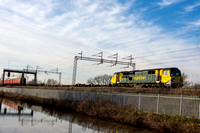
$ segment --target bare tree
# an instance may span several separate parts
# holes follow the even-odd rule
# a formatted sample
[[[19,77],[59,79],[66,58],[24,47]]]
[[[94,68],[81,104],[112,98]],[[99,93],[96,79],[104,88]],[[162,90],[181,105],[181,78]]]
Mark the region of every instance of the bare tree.
[[[53,79],[48,79],[47,81],[47,85],[57,85],[58,83],[58,81]]]
[[[196,89],[200,89],[200,84],[199,83],[195,83],[193,88]]]
[[[26,83],[29,85],[33,85],[34,83],[34,79],[31,80]]]
[[[33,79],[29,81],[26,83],[29,85],[34,85],[35,84],[35,80]],[[40,80],[37,80],[37,85],[44,85],[45,83]]]
[[[87,80],[87,84],[94,84],[97,85],[95,84],[100,85],[105,85],[110,84],[110,83],[112,76],[110,75],[105,74],[103,75],[99,75],[93,78],[91,78]]]
[[[192,84],[191,83],[187,81],[188,77],[188,75],[187,74],[183,72],[182,75],[183,79],[183,83],[184,87],[188,87]]]

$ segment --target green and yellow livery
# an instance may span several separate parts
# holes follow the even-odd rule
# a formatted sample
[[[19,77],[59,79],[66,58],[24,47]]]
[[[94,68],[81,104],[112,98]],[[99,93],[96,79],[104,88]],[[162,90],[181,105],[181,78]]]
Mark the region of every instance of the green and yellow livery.
[[[117,72],[113,74],[111,81],[112,84],[123,84],[132,86],[136,85],[149,86],[160,86],[175,87],[179,87],[183,86],[183,79],[181,75],[181,71],[177,68],[161,68],[157,69],[151,69],[143,70],[127,71]]]

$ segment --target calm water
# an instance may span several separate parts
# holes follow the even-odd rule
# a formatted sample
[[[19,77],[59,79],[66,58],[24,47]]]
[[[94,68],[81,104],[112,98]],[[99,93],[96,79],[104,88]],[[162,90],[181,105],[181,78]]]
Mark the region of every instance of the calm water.
[[[88,117],[75,113],[68,112],[67,110],[61,112],[49,110],[42,109],[41,107],[35,106],[27,107],[26,105],[20,106],[11,102],[1,100],[0,105],[1,109],[0,120],[0,133],[123,133],[144,132],[148,133],[151,131],[140,129],[134,128],[130,126],[120,124],[92,118]]]

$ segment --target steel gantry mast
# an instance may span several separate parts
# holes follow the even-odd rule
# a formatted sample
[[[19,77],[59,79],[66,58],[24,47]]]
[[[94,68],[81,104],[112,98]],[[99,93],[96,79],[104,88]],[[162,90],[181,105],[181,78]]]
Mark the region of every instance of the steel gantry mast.
[[[119,61],[118,60],[118,53],[115,54],[108,57],[108,58],[112,58],[116,59],[114,60],[103,59],[103,52],[101,52],[97,54],[93,55],[94,56],[101,57],[99,58],[85,57],[81,56],[83,55],[82,51],[80,54],[79,52],[80,56],[75,56],[74,59],[73,73],[72,78],[72,85],[75,85],[76,81],[76,80],[77,64],[78,60],[82,60],[89,61],[98,62],[98,64],[108,63],[109,64],[113,64],[110,66],[121,65],[128,66],[125,68],[129,68],[127,67],[132,66],[134,70],[135,66],[135,63],[132,63],[133,57],[132,59],[132,55],[130,56],[129,56],[128,60],[130,60],[129,62]]]

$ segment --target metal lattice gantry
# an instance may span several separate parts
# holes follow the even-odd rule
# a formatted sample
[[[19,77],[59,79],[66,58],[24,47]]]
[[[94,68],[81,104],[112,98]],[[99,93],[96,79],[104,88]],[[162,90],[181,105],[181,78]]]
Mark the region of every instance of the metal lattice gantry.
[[[37,73],[38,72],[39,72],[47,74],[58,74],[59,76],[59,85],[61,85],[61,74],[63,73],[59,72],[59,70],[60,69],[56,68],[49,70],[51,71],[43,70],[40,69],[44,69],[38,66],[36,68]]]
[[[4,85],[5,75],[6,71],[8,73],[21,73],[22,75],[22,79],[24,76],[24,74],[33,74],[34,76],[34,85],[37,85],[37,76],[38,72],[44,73],[47,74],[58,74],[59,76],[59,85],[61,85],[61,72],[58,71],[58,68],[55,68],[57,69],[53,71],[52,69],[52,71],[42,70],[38,70],[39,68],[39,66],[37,66],[36,70],[30,70],[28,69],[30,66],[31,65],[27,65],[27,69],[22,69],[24,70],[10,69],[4,69],[3,72],[2,78],[3,82],[2,80],[2,85]]]
[[[37,83],[37,71],[33,71],[26,69],[21,70],[13,69],[4,69],[3,71],[3,75],[2,79],[3,77],[2,85],[4,85],[5,73],[7,72],[8,73],[12,73],[10,72],[15,73],[21,73],[22,75],[22,79],[24,76],[24,74],[33,74],[34,76],[34,85],[38,84]]]
[[[59,85],[61,85],[61,72],[58,72],[58,68],[56,71],[52,71],[42,70],[37,70],[37,72],[42,72],[46,74],[50,74],[48,73],[53,74],[58,74],[59,76]]]
[[[80,54],[79,52],[80,56],[75,56],[74,59],[73,73],[72,78],[72,85],[75,85],[76,81],[76,80],[77,64],[78,60],[82,60],[89,61],[98,62],[98,64],[109,63],[107,64],[112,64],[111,66],[119,65],[123,65],[126,66],[127,69],[129,66],[132,66],[134,71],[135,66],[135,63],[132,63],[132,61],[134,58],[133,59],[131,54],[130,56],[123,58],[124,59],[130,60],[126,62],[122,61],[118,61],[118,53],[115,54],[108,57],[109,58],[114,58],[114,60],[103,59],[103,52],[101,52],[97,54],[96,54],[92,56],[101,57],[99,58],[85,57],[81,56],[83,55],[82,51]]]

